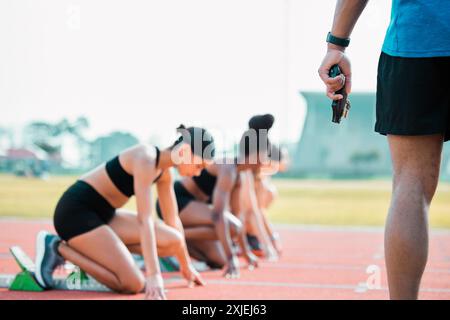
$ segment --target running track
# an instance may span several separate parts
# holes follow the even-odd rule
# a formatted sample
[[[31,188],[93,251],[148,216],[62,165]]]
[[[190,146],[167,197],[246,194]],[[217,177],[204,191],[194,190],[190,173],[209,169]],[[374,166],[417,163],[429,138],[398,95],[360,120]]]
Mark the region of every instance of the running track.
[[[284,253],[279,262],[263,262],[261,268],[251,271],[242,269],[240,279],[224,279],[219,271],[210,271],[202,274],[208,286],[191,289],[187,288],[177,273],[165,273],[167,295],[169,299],[343,299],[388,299],[383,252],[383,230],[379,228],[368,228],[296,226],[278,226],[284,244]],[[431,233],[429,259],[422,283],[420,299],[450,299],[450,230],[435,230]],[[11,274],[19,270],[8,250],[11,245],[21,245],[30,256],[34,258],[34,237],[40,229],[53,230],[49,221],[38,221],[6,219],[0,219],[0,274]],[[48,291],[40,293],[16,292],[0,289],[0,300],[7,299],[142,299],[143,295],[123,295],[111,293],[63,291]],[[372,277],[376,284],[377,274],[382,283],[379,289],[368,289],[366,283],[371,274],[366,273],[367,267],[372,265],[375,271]]]

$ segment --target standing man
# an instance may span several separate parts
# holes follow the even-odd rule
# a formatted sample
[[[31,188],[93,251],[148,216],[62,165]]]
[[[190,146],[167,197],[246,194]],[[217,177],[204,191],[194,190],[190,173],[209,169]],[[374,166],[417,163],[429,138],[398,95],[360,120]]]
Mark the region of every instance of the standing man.
[[[390,295],[390,299],[417,299],[421,278],[427,261],[428,247],[428,215],[429,207],[438,183],[443,142],[450,140],[450,0],[393,0],[391,20],[384,42],[378,68],[378,76],[375,131],[387,136],[393,165],[393,192],[385,229],[385,255]],[[327,38],[328,49],[318,73],[326,85],[328,98],[335,100],[343,99],[342,95],[334,94],[344,86],[347,93],[351,91],[351,64],[344,52],[350,41],[349,37],[368,0],[338,0],[336,7],[332,29]],[[345,77],[330,78],[327,73],[335,63],[339,65]]]

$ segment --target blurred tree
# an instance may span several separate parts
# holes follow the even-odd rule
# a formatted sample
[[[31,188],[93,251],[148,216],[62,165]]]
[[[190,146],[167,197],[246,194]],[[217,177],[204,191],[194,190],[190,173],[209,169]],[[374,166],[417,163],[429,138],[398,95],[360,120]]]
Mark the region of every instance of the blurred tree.
[[[43,121],[36,121],[31,123],[26,126],[24,131],[25,137],[25,144],[29,143],[36,146],[48,154],[50,158],[56,158],[60,157],[61,150],[63,141],[63,137],[68,135],[76,138],[80,149],[84,148],[88,143],[84,136],[84,130],[89,127],[89,120],[85,117],[78,117],[75,121],[71,122],[65,118],[56,123],[51,123]]]

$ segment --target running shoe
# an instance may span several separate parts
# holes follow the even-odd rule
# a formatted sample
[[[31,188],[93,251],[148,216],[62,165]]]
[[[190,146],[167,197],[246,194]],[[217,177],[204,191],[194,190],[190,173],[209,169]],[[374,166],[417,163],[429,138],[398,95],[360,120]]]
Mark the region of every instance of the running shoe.
[[[50,234],[46,231],[40,231],[37,236],[36,241],[36,259],[35,263],[36,269],[35,275],[38,282],[43,288],[52,288],[54,285],[53,273],[55,269],[59,266],[64,264],[64,260],[62,256],[58,253],[58,246],[62,240],[58,236]]]
[[[250,247],[252,252],[257,256],[260,257],[264,256],[264,252],[261,247],[261,245],[257,237],[253,235],[249,234],[247,234],[246,237],[247,237],[247,241]]]

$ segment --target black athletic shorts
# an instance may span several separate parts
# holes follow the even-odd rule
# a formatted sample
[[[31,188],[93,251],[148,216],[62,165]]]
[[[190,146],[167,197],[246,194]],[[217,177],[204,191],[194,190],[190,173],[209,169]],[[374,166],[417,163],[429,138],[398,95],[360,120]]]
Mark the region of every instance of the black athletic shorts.
[[[54,215],[54,225],[57,233],[63,240],[67,241],[74,237],[90,231],[102,225],[109,223],[115,214],[115,208],[111,206],[107,200],[95,190],[92,186],[85,182],[78,180],[62,195],[56,207]]]
[[[180,181],[176,181],[174,184],[174,190],[176,198],[179,214],[191,201],[195,201],[196,199],[183,185]],[[156,210],[158,215],[162,220],[162,215],[160,206],[159,205],[159,200],[157,200],[156,203]]]
[[[443,134],[446,141],[450,139],[450,57],[420,58],[411,58],[393,57],[381,52],[378,68],[377,87],[376,120],[375,131],[381,134],[404,135],[420,135]]]

